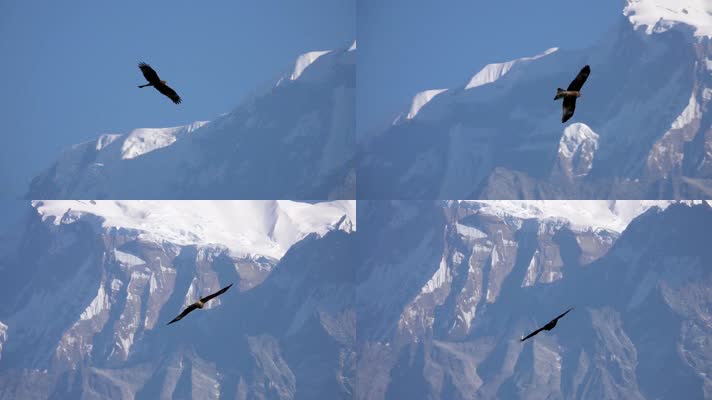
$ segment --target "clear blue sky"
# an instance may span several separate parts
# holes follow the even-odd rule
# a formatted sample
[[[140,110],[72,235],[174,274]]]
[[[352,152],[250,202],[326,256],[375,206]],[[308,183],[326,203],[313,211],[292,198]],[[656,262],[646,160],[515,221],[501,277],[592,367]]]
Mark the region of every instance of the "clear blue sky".
[[[427,89],[456,87],[463,84],[486,64],[538,54],[551,47],[575,49],[588,47],[609,30],[622,15],[623,1],[559,0],[532,1],[522,0],[359,0],[357,11],[357,24],[359,53],[357,75],[357,129],[359,133],[388,122],[395,112],[404,108],[415,93]]]
[[[226,0],[190,1],[186,0],[116,1],[79,0],[65,1],[22,1],[0,0],[0,112],[2,145],[0,149],[0,198],[21,196],[27,189],[29,180],[58,156],[61,150],[73,144],[95,138],[102,133],[127,131],[134,128],[175,126],[198,120],[209,120],[234,108],[246,94],[277,75],[303,52],[348,46],[355,37],[355,0]],[[184,103],[176,106],[153,90],[136,88],[145,81],[136,65],[141,60],[148,62],[184,98]]]

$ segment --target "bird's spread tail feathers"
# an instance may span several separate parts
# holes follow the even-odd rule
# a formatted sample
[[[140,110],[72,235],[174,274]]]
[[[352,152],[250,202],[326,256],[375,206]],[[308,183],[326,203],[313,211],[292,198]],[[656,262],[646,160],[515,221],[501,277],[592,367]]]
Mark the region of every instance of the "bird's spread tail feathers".
[[[555,97],[554,100],[557,100],[563,97],[564,97],[562,93],[564,92],[564,89],[560,88],[557,88],[557,92]]]

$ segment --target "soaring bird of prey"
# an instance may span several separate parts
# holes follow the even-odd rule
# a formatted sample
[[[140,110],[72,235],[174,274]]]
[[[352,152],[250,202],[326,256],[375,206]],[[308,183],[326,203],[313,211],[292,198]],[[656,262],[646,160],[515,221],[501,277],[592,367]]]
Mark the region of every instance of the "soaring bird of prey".
[[[214,293],[200,299],[183,310],[180,314],[166,325],[169,325],[182,319],[188,314],[196,309],[201,309],[204,307],[205,303],[218,296],[226,292],[233,284],[227,286]]]
[[[557,324],[558,320],[564,316],[574,308],[570,308],[565,312],[555,318],[542,327],[532,332],[528,335],[519,340],[522,342],[536,335],[540,332],[544,330],[549,331],[553,329]]]
[[[149,83],[144,85],[140,85],[137,87],[141,88],[149,86],[152,86],[161,93],[171,99],[175,104],[179,104],[182,101],[178,94],[171,88],[167,85],[167,81],[161,80],[158,75],[153,68],[149,65],[141,61],[138,66],[142,72],[145,78]]]
[[[574,113],[576,105],[576,99],[581,96],[581,89],[590,74],[590,67],[587,65],[581,69],[581,70],[573,81],[568,86],[567,91],[557,87],[557,92],[554,101],[563,98],[563,107],[562,123],[564,123],[572,117]]]

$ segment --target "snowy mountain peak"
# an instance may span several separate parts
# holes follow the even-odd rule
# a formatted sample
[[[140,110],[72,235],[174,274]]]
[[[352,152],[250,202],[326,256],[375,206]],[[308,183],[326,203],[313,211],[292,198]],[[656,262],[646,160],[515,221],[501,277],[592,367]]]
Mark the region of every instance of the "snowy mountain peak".
[[[356,51],[347,51],[345,47],[334,50],[308,52],[286,66],[282,73],[254,89],[231,111],[207,123],[201,121],[183,127],[156,129],[138,129],[122,136],[111,134],[75,146],[61,153],[57,160],[33,179],[24,198],[83,199],[235,199],[239,198],[282,199],[317,199],[354,198],[355,186],[352,169],[353,147],[348,139],[352,136]],[[314,151],[311,157],[304,158],[304,147]]]
[[[418,114],[419,110],[429,102],[436,96],[448,90],[449,89],[433,89],[420,92],[413,98],[411,106],[409,111],[405,119],[413,119]]]
[[[636,29],[644,27],[646,34],[660,33],[667,31],[676,25],[682,23],[694,28],[694,37],[712,37],[712,2],[705,0],[627,0],[623,13]]]
[[[599,136],[594,132],[586,124],[580,123],[575,123],[568,126],[564,131],[560,144],[559,152],[568,157],[572,157],[575,151],[583,142],[588,141],[597,142]]]
[[[333,229],[355,230],[355,203],[351,201],[340,201],[312,204],[289,201],[86,201],[51,200],[31,202],[44,221],[51,221],[56,225],[74,223],[88,215],[101,217],[101,229],[124,228],[138,231],[141,239],[159,242],[165,241],[179,245],[224,246],[235,256],[263,255],[279,259],[295,243],[313,232],[322,235]]]
[[[96,151],[96,161],[101,163],[112,160],[123,160],[132,159],[151,152],[171,145],[177,141],[182,135],[191,133],[207,124],[209,121],[197,121],[187,125],[164,128],[141,128],[135,129],[127,134],[120,134],[110,133],[104,134],[94,141],[82,143],[75,145],[65,156],[72,157],[76,151],[85,148],[86,145],[94,147]]]
[[[495,63],[487,65],[470,79],[465,86],[465,91],[494,82],[501,78],[511,71],[514,66],[525,63],[544,57],[557,51],[559,48],[551,48],[542,53],[531,57],[525,57],[501,63]],[[391,125],[397,125],[406,121],[416,118],[423,107],[433,100],[437,96],[449,90],[448,88],[443,88],[439,89],[432,89],[419,92],[412,98],[408,111],[400,113],[393,121]]]
[[[466,90],[471,89],[491,83],[499,79],[508,73],[515,65],[542,58],[555,52],[559,49],[555,47],[548,49],[543,53],[530,57],[525,57],[501,63],[493,63],[487,65],[474,76],[473,76],[465,87]]]
[[[208,121],[197,121],[184,126],[165,128],[143,128],[135,129],[127,135],[123,142],[121,150],[121,159],[131,159],[161,148],[171,145],[177,140],[177,136],[181,134],[191,133],[208,123]]]
[[[327,50],[325,51],[313,51],[305,53],[299,56],[296,61],[294,68],[290,76],[290,80],[295,81],[301,76],[305,69],[313,63],[320,57],[331,52],[331,50]]]
[[[559,157],[559,166],[565,174],[572,178],[575,177],[586,176],[592,168],[595,153],[598,148],[599,135],[594,132],[590,127],[582,123],[574,123],[565,128],[564,132],[560,140],[558,153]]]

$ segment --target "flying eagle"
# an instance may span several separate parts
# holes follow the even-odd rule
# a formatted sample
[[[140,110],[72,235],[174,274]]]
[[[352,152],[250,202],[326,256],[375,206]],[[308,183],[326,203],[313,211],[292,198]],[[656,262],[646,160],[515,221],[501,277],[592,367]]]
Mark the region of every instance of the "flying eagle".
[[[543,330],[549,331],[553,329],[557,324],[558,320],[564,316],[574,308],[570,308],[565,312],[555,318],[542,327],[532,332],[528,335],[519,340],[522,342],[536,335]]]
[[[173,89],[166,85],[167,81],[160,80],[159,76],[151,66],[143,62],[142,62],[137,65],[141,70],[144,76],[149,83],[144,85],[140,85],[137,87],[141,88],[149,86],[152,86],[161,93],[169,98],[176,104],[181,103],[181,99],[177,93]]]
[[[576,104],[576,99],[581,96],[580,91],[590,73],[590,67],[587,65],[581,69],[577,76],[570,84],[566,90],[557,87],[557,92],[554,100],[558,100],[559,98],[563,98],[563,108],[562,123],[564,123],[572,117],[574,113]]]
[[[188,314],[196,309],[201,309],[204,307],[205,303],[218,296],[226,292],[233,284],[231,284],[225,287],[214,293],[200,299],[183,310],[180,314],[166,325],[169,325],[180,320]]]

